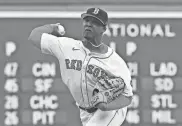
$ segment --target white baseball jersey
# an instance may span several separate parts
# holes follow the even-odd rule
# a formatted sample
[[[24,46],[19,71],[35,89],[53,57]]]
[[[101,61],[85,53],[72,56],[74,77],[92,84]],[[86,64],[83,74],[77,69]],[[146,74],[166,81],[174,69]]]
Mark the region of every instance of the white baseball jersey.
[[[114,76],[121,77],[124,81],[126,85],[124,90],[123,95],[128,96],[133,96],[132,89],[130,84],[131,80],[130,72],[126,64],[122,58],[108,46],[108,52],[104,54],[100,54],[91,52],[83,46],[82,41],[66,37],[56,37],[50,34],[44,33],[41,38],[41,50],[43,53],[50,54],[54,56],[58,59],[60,66],[60,70],[63,82],[69,89],[77,105],[82,107],[87,108],[91,107],[90,101],[93,94],[93,90],[97,81],[99,77],[106,76],[106,73]],[[94,113],[89,113],[85,111],[80,109],[80,116],[83,126],[120,126],[126,117],[127,107],[118,110],[108,111],[104,111],[98,110]]]

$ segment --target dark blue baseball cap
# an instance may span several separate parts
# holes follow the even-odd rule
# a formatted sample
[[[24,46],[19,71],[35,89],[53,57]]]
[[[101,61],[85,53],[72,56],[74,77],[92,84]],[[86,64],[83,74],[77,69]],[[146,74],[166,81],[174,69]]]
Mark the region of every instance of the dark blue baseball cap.
[[[81,14],[81,18],[84,19],[86,17],[90,16],[95,18],[99,20],[103,25],[107,25],[108,21],[108,16],[107,12],[99,8],[89,8],[86,13]]]

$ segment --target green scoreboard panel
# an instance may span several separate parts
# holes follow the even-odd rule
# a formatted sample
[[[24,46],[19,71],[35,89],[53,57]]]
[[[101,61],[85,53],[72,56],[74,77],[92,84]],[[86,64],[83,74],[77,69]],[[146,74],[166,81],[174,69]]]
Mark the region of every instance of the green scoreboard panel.
[[[60,71],[58,62],[56,58],[49,55],[41,54],[41,52],[30,43],[27,39],[32,29],[40,25],[59,22],[65,27],[66,31],[65,36],[77,39],[81,39],[82,35],[82,21],[78,18],[50,18],[0,18],[0,78],[1,82],[0,89],[0,113],[0,126],[47,126],[51,125],[56,126],[81,126],[79,115],[79,111],[74,101],[67,88],[63,83],[61,79]],[[104,35],[103,42],[112,47],[127,63],[132,75],[132,83],[134,95],[132,103],[129,108],[124,126],[182,126],[182,69],[181,71],[182,65],[182,25],[181,18],[157,18],[111,18],[107,30]]]

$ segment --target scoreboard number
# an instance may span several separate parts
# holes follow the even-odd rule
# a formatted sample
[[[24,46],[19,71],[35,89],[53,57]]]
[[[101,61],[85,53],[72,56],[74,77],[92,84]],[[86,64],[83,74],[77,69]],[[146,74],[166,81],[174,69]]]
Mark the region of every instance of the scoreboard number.
[[[135,94],[134,96],[133,94],[133,98],[131,104],[127,107],[130,108],[138,108],[139,106],[139,96]]]
[[[13,96],[7,95],[9,96],[5,96],[5,101],[4,108],[8,110],[13,109],[18,109],[19,105],[18,101],[18,97],[15,95],[11,95]]]
[[[17,112],[15,111],[11,112],[7,111],[6,113],[5,111],[5,117],[4,124],[8,126],[17,125],[18,125],[19,121],[19,119],[17,115]]]
[[[11,79],[7,79],[5,83],[4,89],[9,93],[15,93],[19,91],[19,88],[17,83],[17,79],[15,78]]]
[[[10,62],[12,63],[7,63],[4,69],[4,74],[9,77],[13,77],[16,76],[17,71],[18,67],[18,63],[16,62]]]
[[[129,110],[127,114],[126,119],[129,123],[135,124],[139,124],[140,123],[140,119],[139,112],[138,110]]]

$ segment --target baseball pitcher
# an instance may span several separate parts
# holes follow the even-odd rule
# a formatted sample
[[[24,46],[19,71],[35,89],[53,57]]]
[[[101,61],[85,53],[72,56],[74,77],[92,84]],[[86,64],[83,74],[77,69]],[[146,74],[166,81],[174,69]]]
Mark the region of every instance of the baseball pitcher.
[[[54,56],[58,59],[60,66],[60,70],[63,82],[69,89],[77,105],[80,110],[80,118],[83,126],[121,126],[121,125],[125,119],[127,111],[127,106],[131,103],[133,94],[132,92],[130,72],[124,60],[112,49],[102,42],[102,37],[107,27],[108,21],[108,17],[107,12],[99,8],[89,8],[85,14],[84,12],[81,16],[83,23],[83,40],[76,40],[72,38],[67,37],[63,37],[62,34],[64,29],[60,29],[61,24],[49,24],[35,28],[31,33],[29,37],[29,40],[44,53]]]

